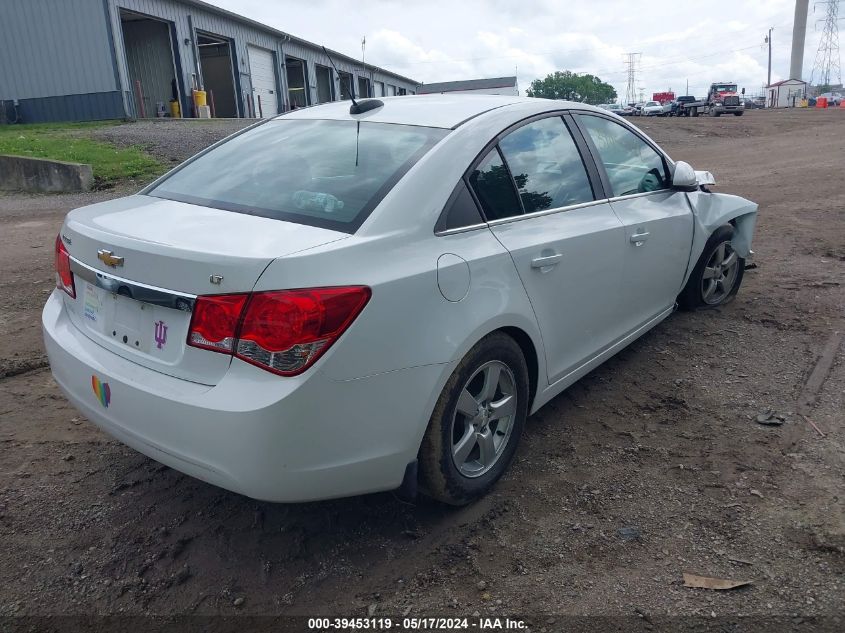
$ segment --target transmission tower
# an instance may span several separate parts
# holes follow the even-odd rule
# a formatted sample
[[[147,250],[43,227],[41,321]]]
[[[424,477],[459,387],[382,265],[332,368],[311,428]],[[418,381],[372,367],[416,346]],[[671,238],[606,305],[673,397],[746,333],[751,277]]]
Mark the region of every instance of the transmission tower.
[[[826,5],[826,13],[824,29],[815,60],[809,84],[818,86],[818,93],[828,92],[833,81],[842,84],[840,51],[839,46],[839,29],[838,20],[839,0],[829,0],[825,2],[819,2],[815,3]]]
[[[637,71],[636,66],[642,53],[628,53],[626,63],[627,73],[626,104],[637,103],[637,81],[636,77]]]

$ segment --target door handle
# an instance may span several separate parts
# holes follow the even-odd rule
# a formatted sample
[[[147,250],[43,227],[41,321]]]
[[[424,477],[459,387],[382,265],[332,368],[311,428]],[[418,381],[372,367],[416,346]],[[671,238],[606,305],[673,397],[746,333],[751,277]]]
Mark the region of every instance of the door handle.
[[[539,269],[554,266],[559,263],[563,256],[562,254],[556,254],[552,255],[539,257],[532,259],[531,264],[531,268]]]
[[[640,246],[646,241],[647,241],[650,234],[647,232],[640,233],[634,234],[630,236],[630,242],[636,246]]]

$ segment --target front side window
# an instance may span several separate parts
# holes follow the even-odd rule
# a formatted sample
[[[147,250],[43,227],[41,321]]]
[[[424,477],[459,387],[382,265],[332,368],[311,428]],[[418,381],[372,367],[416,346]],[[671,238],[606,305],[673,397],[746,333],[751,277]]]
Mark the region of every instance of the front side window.
[[[579,115],[581,120],[598,152],[611,186],[613,196],[622,196],[668,189],[671,183],[662,156],[646,142],[627,128],[613,121],[597,116]]]
[[[470,183],[480,202],[487,221],[491,221],[519,215],[523,213],[520,203],[515,191],[510,173],[502,160],[497,148],[494,147],[472,172],[469,177]]]
[[[374,208],[415,162],[448,133],[446,129],[367,122],[319,120],[288,120],[280,118],[254,128],[229,140],[176,171],[147,193],[152,196],[236,212],[294,222],[353,233]]]
[[[578,149],[561,117],[557,116],[528,123],[506,136],[499,144],[517,187],[526,213],[569,206],[594,200],[592,189]]]

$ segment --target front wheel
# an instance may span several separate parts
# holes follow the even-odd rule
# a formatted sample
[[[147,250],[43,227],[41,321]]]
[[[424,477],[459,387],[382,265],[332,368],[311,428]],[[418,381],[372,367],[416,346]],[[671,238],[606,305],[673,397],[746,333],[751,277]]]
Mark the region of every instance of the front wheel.
[[[738,116],[742,116],[744,112],[742,111],[738,111],[733,113],[735,114],[733,115]]]
[[[420,489],[430,497],[452,505],[464,505],[482,496],[505,472],[516,450],[527,417],[529,393],[528,369],[521,350],[512,338],[502,333],[493,333],[476,344],[463,359],[447,382],[435,407],[419,451]]]
[[[745,259],[738,256],[731,243],[734,231],[733,225],[724,225],[715,231],[708,240],[701,256],[693,270],[684,288],[678,298],[678,302],[681,308],[688,310],[719,307],[728,303],[736,296],[744,275]]]

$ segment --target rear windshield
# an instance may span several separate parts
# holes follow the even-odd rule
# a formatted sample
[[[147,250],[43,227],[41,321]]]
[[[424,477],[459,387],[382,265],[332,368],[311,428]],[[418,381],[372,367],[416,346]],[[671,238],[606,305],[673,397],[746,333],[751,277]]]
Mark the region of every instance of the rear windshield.
[[[185,165],[146,193],[151,196],[353,233],[381,200],[417,160],[449,132],[445,129],[368,122],[315,120],[288,120],[280,118],[246,131]]]

